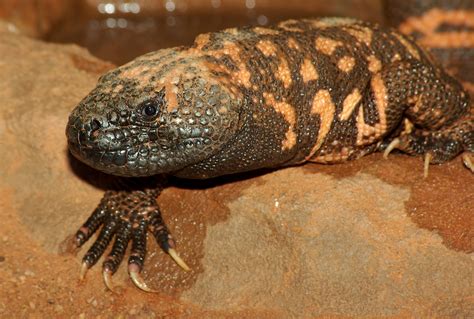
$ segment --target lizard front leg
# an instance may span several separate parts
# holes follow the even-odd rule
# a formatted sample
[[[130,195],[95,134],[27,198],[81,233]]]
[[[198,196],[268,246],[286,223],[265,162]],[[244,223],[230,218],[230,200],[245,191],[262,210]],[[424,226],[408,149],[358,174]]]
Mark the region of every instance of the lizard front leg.
[[[146,284],[140,275],[143,267],[146,253],[147,232],[152,233],[160,247],[166,252],[185,270],[190,270],[174,249],[175,243],[161,216],[160,210],[156,201],[160,189],[143,189],[145,190],[122,191],[107,191],[96,209],[75,235],[75,244],[80,247],[101,227],[99,236],[84,256],[80,278],[84,278],[85,274],[89,268],[96,264],[115,235],[115,240],[111,251],[103,263],[103,275],[106,286],[113,291],[111,276],[115,273],[124,257],[127,246],[131,241],[131,251],[128,263],[128,270],[131,278],[135,285],[144,291],[153,292]]]

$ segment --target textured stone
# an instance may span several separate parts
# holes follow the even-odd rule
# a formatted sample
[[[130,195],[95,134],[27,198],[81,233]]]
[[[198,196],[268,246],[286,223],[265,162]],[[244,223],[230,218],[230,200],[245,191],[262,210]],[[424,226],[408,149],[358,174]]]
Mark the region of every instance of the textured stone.
[[[267,308],[280,311],[286,317],[314,317],[322,315],[370,316],[390,316],[404,314],[423,317],[442,305],[461,304],[466,314],[474,314],[474,306],[469,298],[474,291],[471,281],[465,278],[474,278],[473,261],[469,255],[449,250],[443,245],[439,236],[426,230],[419,229],[407,215],[403,206],[411,194],[406,187],[392,186],[373,176],[359,173],[351,177],[336,179],[325,174],[306,173],[302,168],[288,168],[261,177],[262,183],[248,188],[236,199],[229,203],[230,217],[226,222],[209,227],[204,244],[203,272],[192,288],[183,294],[186,299],[213,310]]]

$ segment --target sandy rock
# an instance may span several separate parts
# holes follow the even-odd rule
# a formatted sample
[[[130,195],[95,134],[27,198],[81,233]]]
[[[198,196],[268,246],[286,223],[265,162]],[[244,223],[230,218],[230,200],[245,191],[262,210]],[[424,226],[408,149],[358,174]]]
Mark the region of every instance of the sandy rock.
[[[213,310],[266,308],[280,311],[287,318],[315,317],[327,314],[353,316],[392,316],[404,313],[416,316],[431,315],[431,308],[461,303],[465,314],[474,314],[474,306],[469,298],[473,291],[472,281],[465,279],[474,278],[473,261],[469,255],[447,249],[436,234],[418,228],[406,214],[404,207],[410,193],[406,187],[392,186],[370,175],[360,173],[348,178],[336,179],[328,175],[309,173],[300,168],[290,168],[263,176],[261,185],[254,185],[244,190],[239,198],[229,203],[230,217],[226,222],[209,227],[204,244],[203,272],[192,288],[183,294],[184,298]],[[420,305],[420,301],[429,306]]]
[[[0,111],[0,140],[2,151],[0,168],[2,175],[0,182],[2,189],[8,188],[14,190],[14,208],[33,238],[50,251],[57,251],[58,244],[74,230],[71,226],[77,223],[80,218],[85,218],[101,197],[101,190],[95,190],[88,184],[80,180],[73,172],[67,150],[67,145],[64,132],[69,112],[94,85],[99,75],[111,66],[92,57],[85,50],[75,46],[63,46],[47,44],[12,34],[5,33],[0,35],[0,50],[1,54],[0,69],[2,76],[0,83],[0,99],[2,103]]]

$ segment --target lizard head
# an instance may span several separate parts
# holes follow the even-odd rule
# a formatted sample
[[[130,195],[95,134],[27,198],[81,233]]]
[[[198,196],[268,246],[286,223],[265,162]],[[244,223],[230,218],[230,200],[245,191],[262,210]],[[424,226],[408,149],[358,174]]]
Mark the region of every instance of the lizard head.
[[[149,176],[161,173],[171,173],[206,159],[219,151],[223,144],[230,140],[238,126],[240,100],[233,94],[216,78],[211,76],[195,57],[182,55],[178,50],[162,50],[139,58],[102,76],[97,85],[79,104],[71,113],[66,130],[69,149],[75,157],[98,170],[119,176]]]

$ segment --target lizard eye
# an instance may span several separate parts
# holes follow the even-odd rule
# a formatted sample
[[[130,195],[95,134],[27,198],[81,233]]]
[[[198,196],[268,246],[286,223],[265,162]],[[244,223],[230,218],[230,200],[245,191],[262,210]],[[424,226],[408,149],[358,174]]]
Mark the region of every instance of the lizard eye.
[[[158,101],[152,100],[147,100],[140,105],[140,112],[144,119],[149,120],[153,120],[158,114],[160,110],[160,105],[158,105]]]
[[[158,110],[157,108],[152,101],[148,101],[144,103],[143,110],[143,114],[149,117],[152,117],[156,115]]]
[[[164,91],[162,90],[156,97],[145,101],[140,104],[139,109],[139,113],[147,120],[153,120],[160,112],[160,110],[164,103]]]

